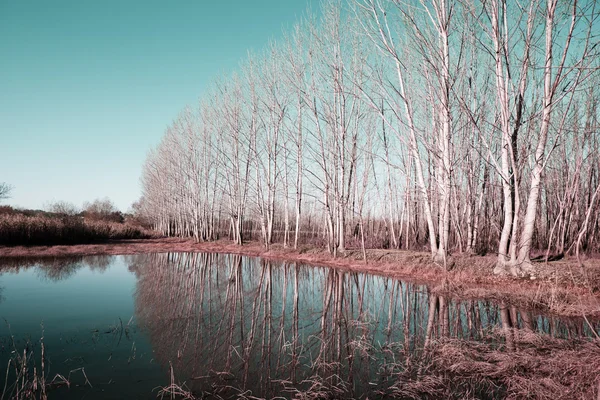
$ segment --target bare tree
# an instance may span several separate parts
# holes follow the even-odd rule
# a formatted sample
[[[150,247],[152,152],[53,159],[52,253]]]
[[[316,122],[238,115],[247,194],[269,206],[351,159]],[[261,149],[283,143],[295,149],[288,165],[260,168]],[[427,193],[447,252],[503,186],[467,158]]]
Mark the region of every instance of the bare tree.
[[[0,182],[0,200],[6,199],[9,198],[13,188],[12,186],[6,183],[2,182],[1,184]]]
[[[287,84],[293,93],[295,102],[290,104],[291,111],[290,116],[290,126],[287,131],[289,140],[292,143],[293,149],[287,145],[288,141],[284,142],[286,152],[290,155],[295,153],[296,169],[295,190],[295,220],[294,249],[298,248],[302,210],[304,166],[304,113],[307,87],[306,72],[306,59],[305,54],[306,48],[304,35],[302,29],[303,25],[297,24],[294,29],[293,34],[285,39],[285,58],[289,62],[285,65],[284,70]],[[295,118],[291,117],[295,113]]]
[[[108,198],[101,199],[97,199],[91,202],[85,202],[83,205],[83,215],[87,218],[98,220],[110,220],[118,222],[122,222],[123,218],[121,214],[117,208],[112,201]]]
[[[75,205],[69,202],[65,201],[56,201],[49,204],[46,208],[48,211],[59,214],[63,214],[69,216],[74,216],[80,212],[79,208]]]
[[[439,52],[438,56],[443,65],[440,71],[441,75],[439,94],[441,102],[438,111],[441,120],[438,143],[440,147],[438,170],[440,174],[439,186],[443,191],[440,201],[440,243],[436,239],[436,230],[433,217],[431,200],[423,169],[424,159],[419,140],[424,138],[424,131],[417,128],[414,97],[419,95],[416,91],[411,92],[407,86],[407,77],[415,78],[408,68],[411,64],[407,61],[415,57],[415,52],[407,53],[407,45],[398,43],[397,36],[424,37],[424,33],[420,30],[414,16],[412,7],[405,7],[401,2],[386,2],[385,5],[376,0],[366,0],[357,4],[365,34],[382,54],[392,61],[396,82],[380,77],[380,88],[390,87],[380,95],[389,104],[396,122],[386,116],[383,109],[378,110],[387,126],[396,133],[399,139],[406,144],[414,161],[418,186],[428,228],[431,256],[441,261],[445,260],[449,227],[450,163],[450,132],[448,58],[448,6],[445,2],[432,4],[436,10],[430,17],[438,31],[441,48],[430,50]],[[392,15],[396,17],[395,25],[402,33],[393,31],[389,19]],[[367,92],[373,107],[380,107]],[[386,6],[395,7],[395,14],[388,14],[389,10]],[[430,67],[435,65],[434,60],[425,60]],[[409,20],[406,25],[401,25],[401,20]],[[422,49],[421,54],[426,55],[426,51]]]
[[[251,126],[250,127],[255,177],[253,188],[256,192],[257,205],[264,245],[268,248],[272,242],[277,199],[281,188],[285,192],[282,196],[284,204],[284,212],[287,216],[287,171],[284,156],[284,124],[288,110],[289,96],[279,78],[282,74],[281,58],[279,54],[279,49],[273,45],[265,55],[264,59],[256,60],[250,58],[246,72],[247,83],[251,97],[249,102],[252,108]],[[285,181],[283,187],[278,184],[283,174]],[[286,232],[283,238],[287,238]]]
[[[233,239],[238,244],[243,244],[243,222],[247,207],[253,153],[252,148],[253,133],[256,129],[257,120],[254,107],[250,111],[244,108],[244,93],[241,78],[235,76],[231,82],[223,82],[217,85],[216,93],[220,96],[218,103],[213,106],[214,120],[210,122],[214,124],[213,128],[216,133],[220,171],[223,189],[229,208],[229,215]]]

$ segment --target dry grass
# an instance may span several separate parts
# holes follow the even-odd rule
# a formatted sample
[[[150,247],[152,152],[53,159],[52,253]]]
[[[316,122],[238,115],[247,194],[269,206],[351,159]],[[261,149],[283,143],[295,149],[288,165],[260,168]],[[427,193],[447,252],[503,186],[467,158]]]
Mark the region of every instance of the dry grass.
[[[13,246],[57,245],[62,244],[75,244],[101,242],[118,239],[136,239],[156,237],[156,234],[140,227],[127,224],[114,222],[89,220],[78,217],[65,217],[29,216],[20,214],[10,215],[0,215],[0,245]]]
[[[10,399],[15,400],[29,400],[34,399],[47,400],[51,389],[64,386],[70,387],[72,383],[71,375],[79,373],[85,378],[84,385],[92,386],[87,376],[84,367],[69,371],[66,375],[57,374],[50,380],[47,372],[48,368],[48,363],[45,351],[44,339],[43,334],[39,341],[39,360],[36,355],[37,343],[28,343],[22,351],[15,346],[14,339],[11,344],[12,348],[11,355],[7,363],[5,372],[3,375],[4,381],[0,395],[0,400]],[[8,330],[10,331],[10,327],[7,323]]]
[[[579,339],[575,340],[558,339],[524,330],[497,330],[490,333],[484,342],[460,339],[444,338],[431,342],[428,347],[409,350],[401,343],[390,344],[376,350],[386,354],[377,365],[377,375],[366,386],[356,387],[347,375],[347,367],[336,363],[325,363],[317,361],[308,366],[311,373],[301,381],[295,384],[288,380],[272,380],[273,384],[280,389],[273,394],[302,400],[372,398],[425,399],[530,399],[553,400],[597,399],[600,394],[600,341]],[[210,397],[226,399],[260,399],[241,388],[233,388],[224,379],[220,384],[213,380],[213,393],[193,393],[183,385],[177,385],[172,374],[170,386],[162,389],[158,395],[189,399]]]
[[[185,383],[181,384],[181,385],[176,383],[175,378],[173,367],[170,362],[170,385],[166,387],[162,387],[158,388],[158,396],[161,400],[165,398],[172,399],[194,400],[195,398],[191,391],[187,389]]]
[[[600,394],[600,341],[562,340],[521,330],[515,330],[508,333],[512,338],[510,347],[505,344],[499,345],[506,332],[495,332],[487,343],[454,339],[443,339],[435,343],[428,349],[419,366],[411,369],[400,370],[396,373],[397,381],[388,394],[406,398],[494,398],[517,399],[596,399]],[[515,350],[508,349],[513,346]]]

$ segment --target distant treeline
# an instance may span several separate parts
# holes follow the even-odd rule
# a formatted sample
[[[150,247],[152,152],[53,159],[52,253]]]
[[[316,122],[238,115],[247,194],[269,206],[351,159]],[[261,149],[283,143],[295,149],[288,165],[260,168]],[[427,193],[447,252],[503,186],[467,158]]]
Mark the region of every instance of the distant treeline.
[[[115,211],[105,214],[101,214],[91,213],[87,211],[77,211],[73,213],[51,211],[35,209],[24,209],[14,208],[10,206],[0,206],[0,216],[12,215],[10,216],[19,215],[29,217],[62,218],[60,217],[72,217],[87,218],[93,220],[98,220],[110,222],[123,223],[125,222],[126,218],[132,219],[133,215],[125,214],[119,211]]]
[[[103,242],[110,240],[148,238],[158,236],[155,232],[150,230],[140,221],[131,215],[125,214],[118,211],[112,211],[104,214],[91,212],[89,210],[71,214],[60,212],[53,212],[38,210],[23,210],[15,209],[9,206],[0,206],[0,245],[13,246],[80,244]]]

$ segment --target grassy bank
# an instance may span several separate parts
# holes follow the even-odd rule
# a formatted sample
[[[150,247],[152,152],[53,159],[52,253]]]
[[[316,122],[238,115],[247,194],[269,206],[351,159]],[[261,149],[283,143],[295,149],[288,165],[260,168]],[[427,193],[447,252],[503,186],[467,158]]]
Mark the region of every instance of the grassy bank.
[[[385,394],[393,397],[419,399],[423,398],[434,399],[440,398],[455,399],[479,398],[508,399],[596,399],[600,394],[600,344],[599,340],[558,339],[524,330],[495,331],[485,342],[445,338],[433,343],[415,362],[397,366],[392,373],[398,381]]]
[[[111,240],[140,239],[156,237],[155,233],[138,226],[127,223],[97,220],[92,220],[77,216],[43,215],[26,215],[20,214],[8,215],[0,215],[0,245],[9,246],[42,246],[79,244],[103,242]]]

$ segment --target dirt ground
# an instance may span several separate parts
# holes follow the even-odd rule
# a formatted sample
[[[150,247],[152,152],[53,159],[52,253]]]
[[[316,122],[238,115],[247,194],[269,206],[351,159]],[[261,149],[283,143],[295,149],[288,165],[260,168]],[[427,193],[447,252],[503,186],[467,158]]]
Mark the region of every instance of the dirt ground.
[[[448,272],[440,265],[433,263],[428,253],[397,250],[368,249],[366,263],[361,250],[349,250],[343,255],[334,258],[324,250],[305,247],[296,250],[284,248],[280,245],[274,245],[267,251],[260,243],[252,242],[239,246],[230,241],[224,240],[214,242],[196,243],[192,240],[173,238],[159,239],[129,240],[98,244],[64,246],[0,247],[0,264],[3,257],[57,257],[71,255],[118,255],[154,252],[213,252],[239,254],[280,261],[295,262],[337,268],[348,271],[363,272],[387,276],[429,285],[436,292],[463,299],[482,298],[507,302],[522,307],[533,308],[563,316],[573,316],[600,317],[600,259],[583,259],[584,267],[579,266],[575,259],[568,258],[557,261],[535,263],[536,268],[535,279],[522,279],[496,276],[492,272],[496,256],[454,255],[446,263],[453,266]]]

